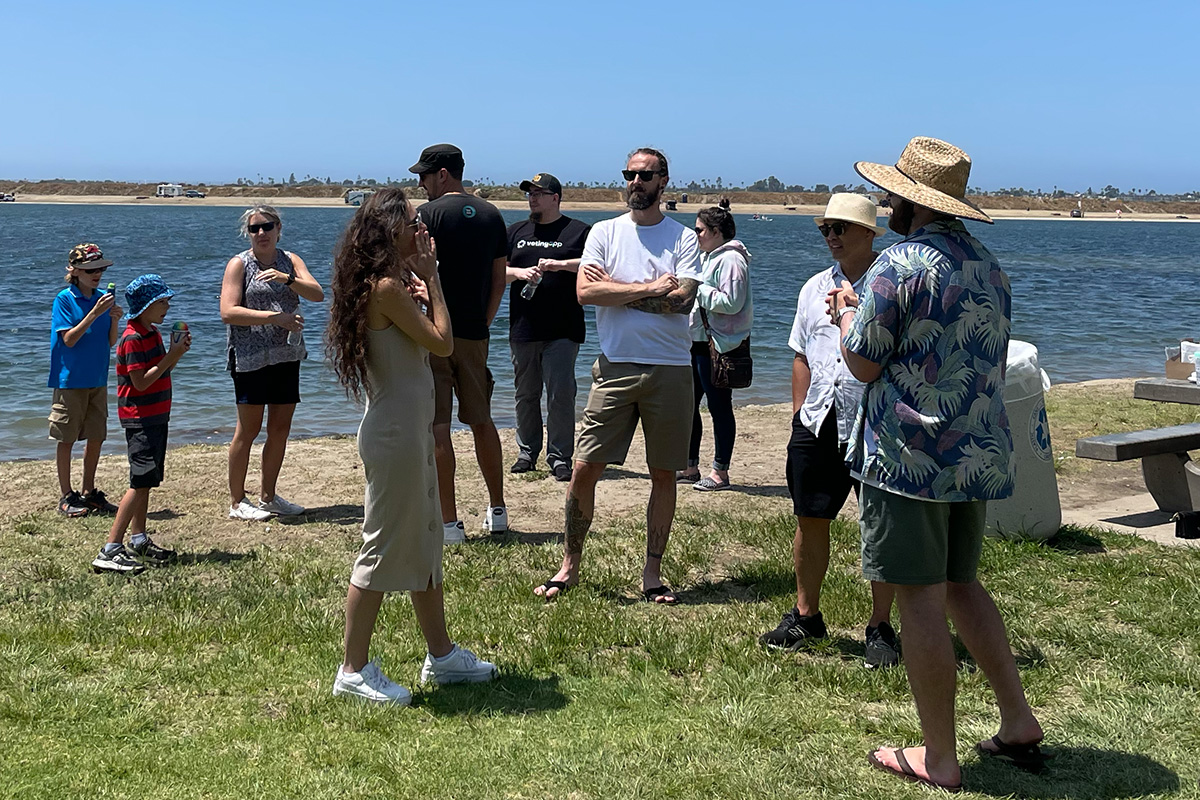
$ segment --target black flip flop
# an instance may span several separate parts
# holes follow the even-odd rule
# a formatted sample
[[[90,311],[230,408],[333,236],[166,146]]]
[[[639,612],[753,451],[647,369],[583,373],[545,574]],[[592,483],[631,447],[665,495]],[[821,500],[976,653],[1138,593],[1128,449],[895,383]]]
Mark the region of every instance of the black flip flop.
[[[557,589],[558,593],[554,597],[544,593],[541,597],[548,602],[552,601],[566,594],[571,589],[573,585],[562,581],[551,580],[544,581],[541,587],[546,593],[550,589]]]
[[[1010,744],[1003,741],[998,735],[992,737],[990,741],[997,749],[992,751],[984,747],[982,743],[977,744],[975,749],[979,755],[993,758],[1032,773],[1040,773],[1045,767],[1045,762],[1052,757],[1041,752],[1039,742],[1024,744]]]
[[[679,601],[677,594],[667,584],[663,584],[656,587],[645,589],[642,593],[644,600],[650,603],[658,605],[676,605]],[[658,598],[670,595],[675,599],[659,602]]]
[[[928,778],[922,778],[915,773],[904,754],[905,748],[895,748],[897,762],[900,767],[900,772],[876,758],[874,750],[868,754],[868,760],[875,768],[908,781],[926,786],[943,790],[952,793],[961,793],[963,784],[951,785],[946,785],[938,783]]]

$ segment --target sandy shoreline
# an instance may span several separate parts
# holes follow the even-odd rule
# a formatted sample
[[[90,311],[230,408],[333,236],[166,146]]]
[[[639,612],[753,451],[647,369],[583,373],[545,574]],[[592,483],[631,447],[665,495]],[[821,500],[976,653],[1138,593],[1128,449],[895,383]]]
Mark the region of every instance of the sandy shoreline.
[[[341,198],[270,197],[263,198],[218,196],[202,198],[166,198],[148,197],[141,199],[133,196],[111,195],[43,195],[21,194],[16,202],[22,204],[82,205],[144,205],[186,207],[205,206],[246,208],[256,200],[279,207],[315,207],[348,208]],[[774,216],[815,216],[825,209],[820,205],[799,205],[783,207],[777,204],[752,204],[738,203],[733,206],[734,213]],[[1199,219],[1181,219],[1170,213],[1140,213],[1124,212],[1119,219],[1114,212],[1096,212],[1088,211],[1085,220],[1118,221],[1152,221],[1195,222]],[[996,219],[1069,220],[1070,215],[1008,209],[990,209],[984,206],[984,211]],[[591,211],[621,214],[627,209],[621,202],[567,202],[562,203],[562,211]],[[491,201],[500,210],[524,210],[528,207],[525,201]],[[706,205],[692,203],[679,205],[678,211],[697,211]]]

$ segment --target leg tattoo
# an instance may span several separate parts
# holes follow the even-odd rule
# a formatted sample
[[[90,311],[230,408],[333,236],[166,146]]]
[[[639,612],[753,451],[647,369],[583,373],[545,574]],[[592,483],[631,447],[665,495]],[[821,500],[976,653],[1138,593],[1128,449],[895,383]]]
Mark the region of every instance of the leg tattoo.
[[[577,556],[582,554],[585,542],[592,520],[590,516],[585,516],[581,510],[578,499],[568,494],[565,507],[565,540],[566,550],[569,555]]]

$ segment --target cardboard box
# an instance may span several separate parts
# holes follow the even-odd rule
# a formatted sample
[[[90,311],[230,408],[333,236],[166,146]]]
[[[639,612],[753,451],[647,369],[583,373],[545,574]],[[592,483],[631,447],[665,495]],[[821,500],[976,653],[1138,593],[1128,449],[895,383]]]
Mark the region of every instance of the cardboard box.
[[[1190,361],[1186,362],[1182,361],[1178,354],[1167,359],[1165,366],[1165,378],[1185,380],[1193,374],[1193,365]],[[1185,339],[1184,342],[1188,342],[1195,343],[1195,339]]]

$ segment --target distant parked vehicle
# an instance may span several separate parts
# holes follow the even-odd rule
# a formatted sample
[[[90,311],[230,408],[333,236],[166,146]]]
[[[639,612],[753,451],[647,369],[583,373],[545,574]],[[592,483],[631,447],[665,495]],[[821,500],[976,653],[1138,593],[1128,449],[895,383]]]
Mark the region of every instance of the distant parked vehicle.
[[[10,193],[0,193],[0,202],[15,202],[16,198],[14,194]]]
[[[361,190],[355,189],[346,191],[344,198],[344,202],[354,206],[360,206],[369,197],[376,192],[372,189]]]
[[[205,193],[201,191],[193,189],[188,189],[184,194],[185,197],[190,198],[202,198],[207,197]]]
[[[182,185],[178,184],[164,183],[157,186],[155,197],[181,197],[184,193],[184,189]]]

